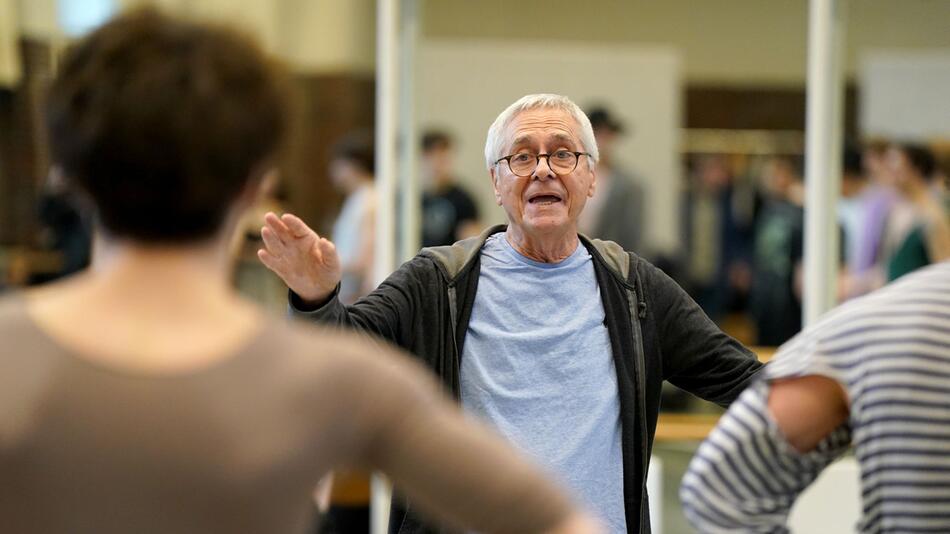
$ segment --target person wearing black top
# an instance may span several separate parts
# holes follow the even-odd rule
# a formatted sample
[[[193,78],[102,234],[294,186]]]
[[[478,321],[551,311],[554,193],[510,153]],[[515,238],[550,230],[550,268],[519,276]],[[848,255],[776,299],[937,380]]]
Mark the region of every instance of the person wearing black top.
[[[422,140],[424,189],[422,203],[422,247],[450,245],[461,239],[477,235],[481,229],[478,222],[478,210],[474,200],[466,190],[457,184],[452,171],[454,140],[447,132],[431,130],[425,133]]]

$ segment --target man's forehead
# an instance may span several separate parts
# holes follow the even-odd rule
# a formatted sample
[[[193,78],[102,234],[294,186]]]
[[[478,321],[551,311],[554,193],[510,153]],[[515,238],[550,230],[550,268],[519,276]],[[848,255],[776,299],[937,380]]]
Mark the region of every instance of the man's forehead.
[[[538,109],[522,111],[513,118],[508,129],[510,144],[515,145],[537,140],[559,141],[575,143],[579,142],[576,122],[572,115],[566,111],[558,109]]]
[[[539,134],[539,132],[525,132],[517,133],[511,143],[513,145],[517,145],[529,143],[533,141],[542,141],[572,143],[578,143],[577,139],[573,136],[563,132],[551,132]]]

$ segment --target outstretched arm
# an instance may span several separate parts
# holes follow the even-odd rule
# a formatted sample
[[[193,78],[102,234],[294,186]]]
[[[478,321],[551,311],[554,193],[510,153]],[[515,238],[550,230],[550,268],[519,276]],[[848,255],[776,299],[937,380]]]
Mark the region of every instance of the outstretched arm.
[[[266,246],[257,253],[264,264],[281,277],[290,289],[290,309],[295,316],[312,322],[330,325],[338,325],[366,332],[406,347],[411,336],[409,325],[413,314],[426,297],[424,286],[432,282],[426,261],[417,257],[402,266],[373,291],[353,305],[345,307],[337,297],[341,274],[341,265],[333,243],[317,234],[298,218],[288,213],[280,217],[269,212],[265,218],[266,225],[261,232]]]
[[[762,366],[754,354],[737,341],[723,332],[703,311],[672,279],[651,265],[645,265],[642,273],[644,290],[653,312],[660,349],[662,355],[663,377],[675,385],[704,399],[726,407],[742,392]]]

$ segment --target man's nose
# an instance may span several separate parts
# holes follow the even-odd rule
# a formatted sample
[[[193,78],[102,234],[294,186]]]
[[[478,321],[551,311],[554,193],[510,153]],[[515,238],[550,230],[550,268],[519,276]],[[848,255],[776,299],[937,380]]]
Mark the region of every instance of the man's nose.
[[[549,162],[549,155],[541,155],[534,171],[532,174],[532,179],[537,179],[541,180],[546,179],[552,179],[556,177],[556,175],[550,167]]]

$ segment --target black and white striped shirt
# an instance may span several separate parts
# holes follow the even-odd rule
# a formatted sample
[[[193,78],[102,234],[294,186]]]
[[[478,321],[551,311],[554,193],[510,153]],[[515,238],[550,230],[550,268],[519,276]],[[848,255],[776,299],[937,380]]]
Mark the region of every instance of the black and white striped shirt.
[[[860,468],[863,514],[857,529],[861,532],[950,532],[950,262],[943,262],[904,277],[880,291],[842,306],[787,343],[764,370],[764,378],[744,392],[697,451],[684,478],[680,493],[688,519],[702,532],[784,532],[787,515],[796,497],[816,478],[820,471],[852,445]],[[823,375],[841,383],[850,399],[850,418],[810,453],[800,454],[785,441],[767,409],[769,379],[806,375]]]

